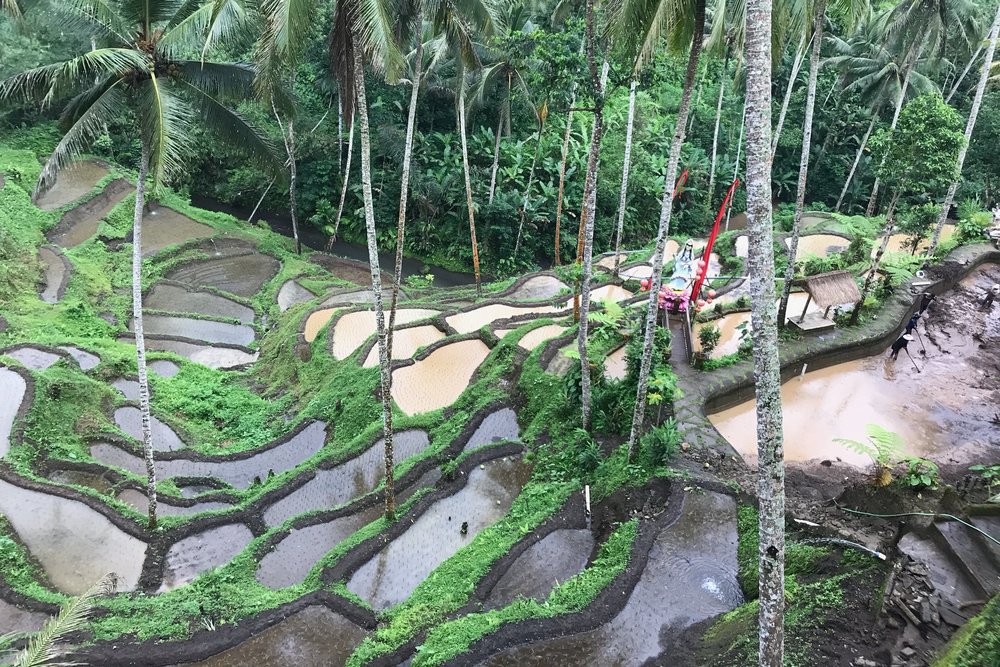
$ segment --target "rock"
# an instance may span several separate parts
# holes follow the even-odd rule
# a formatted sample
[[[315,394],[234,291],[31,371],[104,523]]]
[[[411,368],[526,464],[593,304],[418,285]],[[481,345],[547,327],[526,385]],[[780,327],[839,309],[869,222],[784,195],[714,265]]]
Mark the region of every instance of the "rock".
[[[688,442],[685,442],[681,443],[680,448],[683,452],[687,452],[690,450],[691,446]]]
[[[856,667],[879,667],[878,663],[874,661],[864,657],[858,657],[852,664]]]
[[[904,658],[908,660],[913,657],[916,653],[915,649],[911,647],[907,646],[900,650],[900,655]]]

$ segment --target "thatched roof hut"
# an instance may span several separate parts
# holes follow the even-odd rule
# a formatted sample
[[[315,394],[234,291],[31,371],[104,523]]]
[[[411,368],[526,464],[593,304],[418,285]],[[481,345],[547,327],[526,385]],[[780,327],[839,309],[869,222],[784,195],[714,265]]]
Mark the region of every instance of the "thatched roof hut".
[[[802,287],[820,307],[825,309],[836,305],[857,303],[862,298],[854,277],[849,271],[832,271],[795,280],[793,284]]]

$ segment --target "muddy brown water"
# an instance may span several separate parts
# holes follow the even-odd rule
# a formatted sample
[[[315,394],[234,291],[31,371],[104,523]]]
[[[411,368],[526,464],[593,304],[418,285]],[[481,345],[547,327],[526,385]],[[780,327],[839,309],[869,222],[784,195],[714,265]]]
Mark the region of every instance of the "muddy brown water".
[[[324,422],[313,422],[285,443],[261,452],[248,458],[218,461],[196,461],[188,459],[176,459],[157,461],[157,473],[161,479],[176,477],[192,477],[215,478],[226,482],[237,488],[248,488],[257,476],[265,480],[270,471],[280,474],[292,469],[310,458],[322,449],[326,435]],[[141,476],[145,476],[145,464],[141,458],[112,445],[99,443],[91,446],[91,455],[102,464],[121,468]],[[146,505],[144,496],[141,504]]]
[[[797,262],[809,255],[820,257],[826,257],[831,254],[846,250],[850,243],[848,239],[836,235],[822,234],[812,234],[799,237],[796,254]],[[785,238],[784,243],[786,250],[790,247],[790,238]]]
[[[280,289],[276,298],[280,311],[284,312],[296,304],[307,302],[317,298],[311,292],[294,280],[289,280],[284,283]]]
[[[43,266],[44,286],[39,295],[42,301],[52,304],[59,302],[59,291],[66,276],[66,266],[58,254],[50,248],[39,248],[39,258]]]
[[[478,447],[499,441],[517,441],[521,437],[516,412],[510,408],[503,408],[486,416],[464,446],[463,451],[468,451]]]
[[[489,354],[490,350],[481,340],[472,339],[442,346],[426,357],[409,366],[394,370],[392,374],[392,398],[403,412],[408,415],[428,412],[450,406],[465,391],[473,374]]]
[[[247,346],[252,343],[255,338],[255,332],[252,327],[223,322],[176,316],[158,315],[152,315],[146,314],[144,318],[144,328],[147,335],[156,336],[173,336],[202,341],[209,343],[225,343],[234,345]],[[129,324],[129,331],[134,330],[132,320]]]
[[[209,292],[190,291],[175,285],[159,283],[153,287],[150,293],[145,299],[145,307],[149,309],[177,313],[194,313],[214,317],[235,319],[244,324],[251,324],[255,318],[254,310],[237,302]]]
[[[100,357],[94,354],[73,346],[60,346],[59,348],[72,356],[83,371],[89,370],[97,366],[100,362]]]
[[[236,295],[248,298],[256,294],[264,284],[278,272],[280,264],[276,259],[259,253],[243,254],[225,254],[219,251],[214,258],[196,261],[170,272],[166,277],[171,280],[196,286],[209,287]]]
[[[113,571],[120,577],[119,590],[129,591],[135,588],[141,571],[147,544],[121,531],[104,516],[81,502],[23,488],[0,480],[0,513],[6,516],[22,541],[44,569],[49,579],[58,590],[71,595],[79,595],[86,591],[108,572]]]
[[[320,509],[331,509],[372,491],[384,476],[384,441],[380,439],[370,448],[358,456],[331,469],[319,470],[313,479],[287,496],[271,505],[264,514],[265,523],[271,527],[279,525],[289,518]],[[409,430],[394,434],[394,458],[397,465],[408,458],[421,452],[430,444],[426,432],[419,430]]]
[[[627,371],[627,350],[626,346],[621,346],[606,356],[605,362],[605,377],[609,379],[620,380],[625,378]]]
[[[184,448],[185,444],[173,430],[153,415],[151,421],[151,428],[153,449],[159,451],[171,451]],[[116,410],[113,417],[116,424],[124,433],[141,442],[143,437],[142,430],[141,411],[137,407],[126,406]]]
[[[299,667],[331,667],[345,664],[353,651],[366,635],[365,631],[342,616],[331,611],[326,607],[315,605],[302,610],[235,647],[204,661],[175,667]]]
[[[444,338],[445,334],[433,325],[427,325],[398,330],[393,333],[393,348],[391,358],[395,360],[412,358],[420,348],[426,347]],[[372,348],[364,362],[363,367],[374,367],[379,365],[379,349],[376,343]]]
[[[146,343],[148,350],[172,352],[209,368],[226,369],[251,364],[257,360],[258,354],[236,349],[178,341],[159,339],[147,336]]]
[[[518,458],[504,458],[488,462],[472,471],[462,490],[433,504],[404,532],[355,573],[347,583],[348,589],[366,600],[377,610],[384,610],[405,600],[422,581],[439,565],[472,540],[482,530],[494,524],[504,516],[530,476],[530,467]],[[460,529],[463,522],[468,522],[468,533],[462,536]]]
[[[17,360],[25,366],[34,370],[45,370],[59,361],[62,358],[57,354],[31,347],[21,347],[17,349],[10,351],[4,353],[5,355]]]
[[[50,243],[65,248],[73,248],[92,238],[98,231],[101,222],[123,199],[134,191],[133,186],[121,178],[108,184],[100,194],[65,213],[58,226],[49,233]]]
[[[148,257],[170,246],[186,242],[194,239],[207,237],[214,233],[214,229],[207,225],[199,223],[184,215],[172,209],[164,207],[157,207],[143,215],[142,242],[142,251],[144,256]]]
[[[889,242],[886,248],[886,252],[911,254],[912,252],[907,236],[904,234],[894,234],[889,237]],[[955,224],[948,223],[942,229],[940,241],[948,241],[953,237],[957,229]],[[930,243],[929,239],[922,239],[918,245],[917,252],[923,252],[929,247]],[[885,237],[880,237],[875,244],[872,250],[871,256],[874,257],[880,246],[881,240]]]
[[[680,518],[658,535],[651,549],[646,567],[620,613],[609,622],[592,631],[516,647],[483,662],[487,667],[573,667],[587,665],[598,667],[635,667],[661,654],[667,641],[695,623],[733,609],[744,601],[736,577],[736,504],[730,497],[710,492],[696,491],[687,495]]]
[[[740,326],[746,322],[749,336],[750,318],[750,312],[734,312],[709,322],[695,324],[693,328],[693,346],[696,352],[701,350],[701,344],[699,336],[700,331],[708,326],[717,326],[720,330],[720,340],[713,352],[713,357],[717,358],[737,352],[740,344]],[[803,308],[807,308],[806,313],[820,313],[824,311],[804,292],[797,292],[789,295],[789,299],[785,318],[789,320],[802,316]]]
[[[594,538],[589,530],[579,529],[560,529],[553,532],[531,546],[510,566],[491,591],[484,606],[486,610],[503,608],[518,598],[532,599],[542,603],[554,588],[579,573],[586,566],[594,546]]]
[[[521,348],[530,351],[542,343],[558,336],[565,332],[566,328],[559,325],[552,324],[533,329],[519,339],[518,344]],[[496,331],[497,337],[504,337],[514,329],[501,329]]]
[[[647,263],[620,270],[620,275],[623,279],[630,280],[638,280],[649,279],[652,275],[653,271],[653,267]]]
[[[536,276],[526,281],[510,294],[508,298],[519,300],[543,300],[552,298],[558,295],[565,290],[568,290],[568,286],[558,279],[552,276]]]
[[[48,475],[48,479],[54,483],[91,488],[101,494],[105,495],[109,494],[113,486],[112,482],[103,475],[87,472],[71,470],[54,470]]]
[[[595,265],[609,270],[613,270],[615,265],[616,257],[620,264],[628,261],[628,254],[621,253],[617,255],[613,254],[602,257],[594,263],[597,264]]]
[[[16,372],[0,367],[0,393],[4,398],[0,403],[0,458],[4,457],[9,450],[11,436],[15,419],[18,413],[26,392],[26,384],[23,378]]]
[[[230,524],[210,529],[182,540],[172,546],[165,557],[164,577],[159,592],[165,592],[191,582],[201,573],[211,570],[228,562],[245,548],[253,538],[252,532],[243,524]]]
[[[303,337],[306,342],[311,342],[316,339],[319,333],[332,318],[335,313],[340,309],[336,308],[326,308],[317,311],[310,314],[306,321],[303,331]]]
[[[81,198],[93,190],[97,183],[109,173],[108,168],[94,161],[87,160],[77,162],[61,171],[53,185],[36,199],[36,205],[43,210],[50,211],[66,206]]]
[[[555,313],[566,309],[561,306],[511,306],[500,304],[491,304],[468,311],[452,315],[446,318],[447,323],[459,333],[471,333],[498,320],[527,315],[542,315]]]
[[[374,311],[359,311],[346,314],[337,321],[334,327],[332,338],[332,351],[335,358],[339,360],[345,359],[353,353],[370,337],[376,334],[376,317]],[[404,325],[437,315],[439,311],[430,309],[410,308],[401,308],[397,312],[395,321],[397,325]],[[388,321],[386,315],[386,327]]]

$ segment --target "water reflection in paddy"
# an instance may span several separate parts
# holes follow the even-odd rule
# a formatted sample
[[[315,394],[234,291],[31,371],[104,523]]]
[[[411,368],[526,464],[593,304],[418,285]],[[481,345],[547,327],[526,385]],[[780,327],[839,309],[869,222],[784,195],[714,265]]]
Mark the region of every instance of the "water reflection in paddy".
[[[543,602],[554,587],[579,573],[586,565],[594,546],[594,540],[590,531],[583,529],[560,529],[553,532],[531,546],[515,561],[499,580],[490,593],[485,605],[485,609],[498,609],[506,606],[519,597]]]
[[[24,380],[18,373],[4,368],[0,368],[0,393],[4,398],[0,403],[0,458],[6,455],[10,445],[10,438],[14,422],[26,392],[26,384]]]
[[[43,210],[50,211],[63,207],[79,199],[91,191],[101,179],[108,175],[109,169],[95,161],[87,160],[74,163],[60,171],[57,180],[49,189],[40,194],[36,200],[36,205]]]

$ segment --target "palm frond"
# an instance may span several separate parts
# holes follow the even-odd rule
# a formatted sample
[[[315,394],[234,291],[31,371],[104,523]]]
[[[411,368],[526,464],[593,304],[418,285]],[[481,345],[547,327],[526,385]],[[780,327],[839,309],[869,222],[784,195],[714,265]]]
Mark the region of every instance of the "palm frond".
[[[873,463],[877,460],[878,455],[878,451],[872,444],[847,438],[837,438],[833,441],[844,446],[850,450],[860,455],[866,456],[872,459]]]
[[[378,71],[383,73],[389,82],[394,83],[405,69],[405,63],[395,38],[395,19],[390,12],[390,8],[384,0],[353,0],[356,8],[352,33],[356,41],[355,46],[362,48],[367,57],[367,62]]]
[[[114,120],[127,110],[128,106],[122,79],[116,79],[97,96],[93,90],[74,100],[73,111],[77,118],[58,144],[41,172],[36,191],[43,190],[53,184],[58,173],[89,147],[91,141],[102,132],[105,124]],[[84,102],[90,103],[84,109]]]
[[[901,435],[876,424],[868,424],[866,427],[866,434],[879,451],[881,453],[888,458],[898,458],[903,448],[905,441]]]
[[[165,86],[166,82],[152,73],[150,78],[139,88],[137,112],[140,118],[140,128],[143,144],[149,151],[149,170],[153,180],[153,185],[156,189],[170,176],[181,171],[184,167],[193,139],[191,132],[193,121],[193,111],[186,101],[170,92]]]
[[[86,628],[90,617],[94,610],[98,599],[113,594],[116,588],[117,576],[113,573],[109,573],[82,595],[67,602],[56,616],[48,620],[40,632],[31,639],[28,645],[15,659],[14,667],[45,667],[53,665],[73,665],[60,659],[65,655],[65,649],[58,645],[68,635]]]
[[[56,9],[71,17],[83,26],[113,40],[122,46],[131,43],[133,38],[136,24],[125,19],[119,12],[116,6],[108,0],[62,0],[55,4]]]
[[[250,22],[243,0],[200,0],[197,7],[180,20],[176,20],[180,14],[189,10],[189,5],[197,0],[189,0],[169,24],[157,45],[167,54],[176,57],[192,49],[200,49],[202,61],[210,47],[217,43],[226,42],[248,30]]]
[[[169,22],[182,6],[184,4],[182,0],[117,0],[120,15],[126,20],[137,26],[141,26],[144,31],[148,28],[150,34],[157,25]]]
[[[280,79],[280,73],[285,65],[295,62],[306,42],[302,37],[308,33],[316,4],[315,0],[260,0],[259,11],[263,22],[261,36],[256,49],[256,59],[260,68],[260,76],[273,82]]]
[[[5,12],[14,19],[20,19],[22,15],[17,0],[0,0],[0,10]]]
[[[54,66],[51,75],[49,89],[43,100],[43,105],[48,105],[78,87],[81,81],[88,81],[101,77],[113,75],[122,76],[128,72],[150,73],[152,64],[142,52],[134,49],[118,48],[99,48]]]

